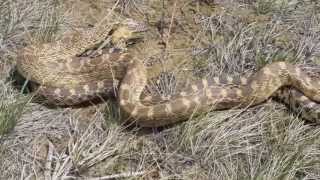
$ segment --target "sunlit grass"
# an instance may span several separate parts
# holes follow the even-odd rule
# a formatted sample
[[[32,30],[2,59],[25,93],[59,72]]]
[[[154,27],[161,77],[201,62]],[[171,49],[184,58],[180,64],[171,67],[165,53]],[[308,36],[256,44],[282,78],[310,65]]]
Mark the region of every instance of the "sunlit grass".
[[[79,109],[63,108],[50,109],[40,104],[29,102],[29,97],[22,96],[5,81],[7,72],[13,65],[19,48],[33,41],[54,41],[52,37],[67,29],[72,29],[72,18],[82,19],[82,16],[72,16],[72,12],[78,12],[77,5],[81,5],[91,19],[100,20],[96,12],[104,13],[114,5],[113,1],[104,1],[100,3],[91,1],[79,1],[70,8],[65,8],[66,1],[19,1],[2,0],[0,4],[0,11],[4,18],[0,18],[0,50],[2,54],[0,63],[6,65],[0,82],[0,134],[5,135],[0,138],[0,179],[26,179],[30,178],[47,179],[109,177],[124,177],[135,179],[151,177],[150,172],[158,172],[151,176],[166,179],[320,179],[320,132],[318,126],[306,123],[294,114],[290,113],[283,105],[269,101],[254,108],[203,113],[198,116],[190,117],[189,121],[180,123],[173,126],[155,129],[126,128],[118,119],[119,108],[107,103]],[[223,74],[240,75],[253,72],[265,65],[282,58],[294,63],[311,64],[317,62],[320,56],[318,28],[320,20],[312,2],[306,1],[296,7],[295,3],[280,3],[273,0],[241,1],[224,1],[213,5],[205,1],[163,1],[156,1],[121,0],[116,11],[151,24],[150,31],[145,41],[152,39],[157,46],[144,47],[151,52],[141,59],[155,58],[167,58],[166,53],[174,53],[168,60],[176,55],[184,54],[191,66],[187,72],[192,75],[210,77]],[[168,75],[163,75],[150,93],[168,95],[175,92],[175,78],[176,72]],[[247,8],[255,16],[241,16],[235,7]],[[213,15],[203,13],[200,9],[209,6],[217,6]],[[271,18],[261,22],[257,20],[255,15],[265,15]],[[44,159],[36,158],[37,153],[44,154]],[[160,47],[162,51],[151,51]],[[168,42],[165,47],[161,46],[163,42]],[[63,21],[68,18],[68,23]]]

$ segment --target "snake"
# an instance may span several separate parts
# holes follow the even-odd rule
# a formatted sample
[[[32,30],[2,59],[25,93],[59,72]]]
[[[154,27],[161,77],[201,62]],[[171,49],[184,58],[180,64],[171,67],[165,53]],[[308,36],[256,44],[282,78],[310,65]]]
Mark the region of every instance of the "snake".
[[[167,101],[154,100],[158,98],[148,96],[142,97],[149,79],[147,69],[142,61],[122,48],[124,44],[132,39],[140,38],[142,33],[147,29],[145,24],[129,19],[118,22],[101,23],[89,30],[73,32],[54,42],[31,44],[22,49],[17,59],[17,69],[19,73],[29,80],[38,84],[37,93],[45,97],[54,104],[71,106],[102,97],[116,97],[121,109],[127,116],[129,120],[145,127],[158,127],[172,124],[186,120],[194,113],[202,113],[215,110],[224,110],[234,108],[245,108],[255,106],[262,103],[271,98],[275,97],[290,106],[304,118],[311,121],[316,121],[320,119],[320,79],[309,76],[299,67],[282,60],[276,61],[265,66],[249,77],[234,77],[226,76],[200,79],[182,89]],[[103,45],[105,48],[100,48],[104,42],[109,42],[110,46]]]

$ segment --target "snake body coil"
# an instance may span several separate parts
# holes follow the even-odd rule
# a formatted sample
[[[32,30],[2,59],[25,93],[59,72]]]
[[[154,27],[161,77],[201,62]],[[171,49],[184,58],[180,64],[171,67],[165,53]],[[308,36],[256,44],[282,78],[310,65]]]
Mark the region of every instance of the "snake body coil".
[[[273,96],[277,96],[288,104],[297,104],[307,110],[303,116],[310,120],[320,120],[320,83],[319,79],[314,79],[305,74],[300,68],[285,62],[276,62],[266,66],[249,78],[237,78],[225,77],[231,86],[221,86],[221,78],[204,79],[192,85],[186,90],[182,91],[170,100],[166,102],[149,105],[144,104],[141,99],[141,95],[147,83],[147,72],[142,62],[129,54],[113,48],[105,49],[99,56],[91,57],[83,57],[79,55],[111,35],[113,43],[117,43],[122,35],[126,39],[131,38],[144,30],[140,24],[131,21],[124,23],[114,24],[118,29],[113,31],[111,27],[95,28],[88,32],[72,34],[58,42],[28,46],[22,51],[17,62],[18,71],[27,78],[40,84],[38,93],[48,98],[51,102],[61,105],[72,105],[91,100],[100,96],[109,96],[117,94],[120,106],[140,125],[155,127],[169,124],[184,120],[189,117],[192,113],[253,106],[261,103]],[[292,90],[279,91],[282,87],[292,87]],[[110,34],[111,30],[115,34]]]

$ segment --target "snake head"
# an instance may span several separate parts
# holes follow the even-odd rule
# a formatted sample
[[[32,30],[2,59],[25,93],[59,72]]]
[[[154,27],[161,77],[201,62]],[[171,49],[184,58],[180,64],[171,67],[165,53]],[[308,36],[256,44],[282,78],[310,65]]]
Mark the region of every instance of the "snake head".
[[[112,38],[112,42],[115,44],[120,44],[125,42],[127,44],[131,44],[137,41],[142,39],[144,34],[148,29],[146,24],[145,23],[136,21],[132,19],[127,18],[118,24],[119,25],[115,27],[112,34],[111,33]]]

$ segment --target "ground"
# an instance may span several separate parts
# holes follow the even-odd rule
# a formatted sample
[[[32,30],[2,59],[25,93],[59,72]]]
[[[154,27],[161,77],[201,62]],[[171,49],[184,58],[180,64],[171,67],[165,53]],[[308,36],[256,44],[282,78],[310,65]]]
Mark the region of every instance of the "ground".
[[[238,76],[254,72],[266,64],[282,59],[302,66],[309,70],[316,70],[320,63],[320,2],[312,0],[255,0],[249,1],[215,0],[120,0],[116,1],[106,0],[91,1],[87,0],[0,0],[0,53],[0,140],[0,179],[110,179],[114,178],[133,179],[320,179],[320,134],[319,125],[308,123],[279,103],[271,101],[249,109],[218,111],[209,112],[172,126],[155,129],[134,127],[128,128],[119,121],[117,107],[108,102],[83,108],[50,108],[38,102],[30,101],[32,94],[23,94],[11,84],[10,73],[14,66],[19,50],[33,41],[53,41],[71,29],[88,28],[112,12],[123,18],[129,17],[146,23],[150,27],[143,41],[132,46],[130,50],[146,63],[156,61],[163,64],[161,71],[165,72],[172,59],[181,59],[174,69],[162,75],[155,83],[150,85],[151,93],[158,93],[165,96],[174,93],[177,81],[188,79],[227,74]]]

